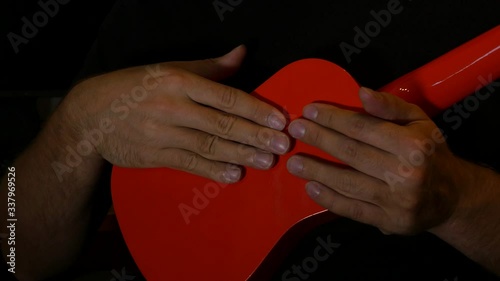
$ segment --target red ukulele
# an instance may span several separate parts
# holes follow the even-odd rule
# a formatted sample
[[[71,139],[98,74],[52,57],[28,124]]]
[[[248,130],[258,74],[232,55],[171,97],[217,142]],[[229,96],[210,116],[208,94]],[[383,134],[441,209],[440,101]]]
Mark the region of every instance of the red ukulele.
[[[149,281],[182,280],[264,280],[274,273],[273,262],[285,255],[287,250],[303,233],[335,217],[309,199],[304,190],[305,181],[292,176],[287,172],[286,163],[289,157],[297,153],[311,154],[331,161],[339,162],[316,148],[297,142],[292,151],[279,159],[277,165],[269,171],[247,169],[244,179],[236,184],[226,185],[186,173],[166,168],[150,169],[134,169],[114,167],[112,178],[112,191],[114,206],[120,227],[130,251],[143,274]],[[500,75],[500,26],[497,27],[437,59],[383,87],[380,91],[389,92],[421,107],[432,117],[482,87],[480,80],[498,79]],[[357,94],[359,87],[355,80],[343,69],[330,62],[318,59],[304,59],[288,65],[255,90],[254,95],[282,107],[292,120],[300,117],[303,106],[315,101],[326,101],[361,110],[362,106]]]

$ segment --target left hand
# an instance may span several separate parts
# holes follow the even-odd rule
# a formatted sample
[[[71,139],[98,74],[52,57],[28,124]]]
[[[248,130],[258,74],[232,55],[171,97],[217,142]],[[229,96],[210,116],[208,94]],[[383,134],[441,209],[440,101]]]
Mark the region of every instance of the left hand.
[[[353,112],[330,105],[316,103],[308,105],[304,108],[303,115],[306,119],[296,120],[289,125],[289,132],[294,138],[319,148],[345,163],[349,168],[297,155],[290,158],[287,164],[290,173],[310,181],[306,186],[307,193],[317,203],[335,213],[351,219],[378,227],[385,234],[415,234],[440,225],[447,221],[453,213],[460,196],[459,183],[460,173],[466,173],[463,169],[462,161],[453,155],[446,145],[445,138],[430,118],[418,107],[392,95],[361,88],[359,94],[366,113]]]

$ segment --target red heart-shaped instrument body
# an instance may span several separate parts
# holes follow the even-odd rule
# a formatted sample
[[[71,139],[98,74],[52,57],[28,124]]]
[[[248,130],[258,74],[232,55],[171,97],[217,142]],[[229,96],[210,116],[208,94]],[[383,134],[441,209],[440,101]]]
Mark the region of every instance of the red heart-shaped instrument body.
[[[247,169],[244,179],[239,183],[226,185],[186,173],[170,169],[128,169],[115,167],[113,173],[113,186],[120,186],[120,192],[113,192],[114,202],[123,202],[114,206],[127,244],[138,265],[148,280],[162,280],[166,276],[171,280],[206,280],[207,276],[217,276],[217,280],[245,280],[250,276],[289,228],[304,218],[324,211],[304,193],[305,181],[291,175],[286,168],[286,161],[292,154],[300,152],[315,155],[328,159],[333,159],[316,148],[297,142],[292,152],[280,157],[276,165],[269,171]],[[331,100],[334,95],[341,95],[345,105],[352,107],[361,107],[358,95],[359,86],[345,70],[327,61],[316,59],[307,59],[292,63],[277,73],[252,93],[283,107],[292,120],[301,116],[303,106],[316,100]]]
[[[182,280],[246,280],[261,273],[255,272],[287,231],[311,228],[313,224],[308,223],[328,213],[314,203],[304,192],[305,181],[292,176],[287,172],[286,163],[289,157],[296,153],[304,153],[335,161],[323,152],[299,142],[290,153],[280,158],[276,166],[269,171],[247,170],[244,179],[236,184],[224,185],[190,174],[169,169],[132,169],[113,167],[112,190],[114,206],[121,229],[130,251],[143,274],[149,281]],[[498,79],[500,75],[500,26],[488,32],[380,89],[421,106],[431,117],[485,85],[483,81]],[[346,71],[334,64],[320,59],[306,59],[292,63],[278,72],[256,90],[253,94],[282,108],[292,120],[299,117],[304,106],[314,101],[330,102],[361,110],[357,83]]]

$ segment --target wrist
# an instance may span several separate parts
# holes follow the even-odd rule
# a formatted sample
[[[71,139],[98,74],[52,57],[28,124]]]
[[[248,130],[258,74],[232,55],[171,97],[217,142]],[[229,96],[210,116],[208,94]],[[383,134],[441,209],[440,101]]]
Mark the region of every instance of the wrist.
[[[456,158],[456,164],[450,174],[452,178],[450,181],[452,185],[452,189],[455,193],[456,199],[457,197],[456,203],[450,215],[445,221],[429,230],[432,233],[438,235],[449,231],[449,229],[454,229],[465,222],[469,223],[475,220],[472,218],[481,214],[481,206],[488,196],[491,196],[488,191],[483,175],[485,172],[483,168],[472,163],[466,161],[462,159]]]
[[[96,137],[92,134],[94,130],[96,122],[94,121],[96,114],[89,111],[95,110],[94,106],[90,105],[85,95],[87,90],[84,81],[74,87],[68,94],[54,113],[47,124],[44,132],[49,136],[45,139],[57,139],[61,146],[65,147],[66,151],[88,159],[103,160],[98,151],[97,147],[102,141],[102,137]]]
[[[28,151],[28,155],[36,154],[39,161],[48,163],[57,177],[58,181],[62,182],[68,177],[74,178],[82,176],[85,178],[92,179],[100,173],[100,168],[106,162],[98,152],[94,140],[89,138],[88,132],[92,122],[92,118],[85,111],[85,106],[79,103],[78,96],[71,91],[47,121],[42,130]]]
[[[484,249],[491,247],[498,247],[500,242],[497,238],[497,234],[500,230],[500,224],[496,223],[500,220],[500,176],[494,171],[489,168],[468,162],[462,159],[458,159],[460,168],[454,172],[456,186],[455,190],[459,193],[457,204],[454,210],[449,218],[441,224],[428,231],[433,234],[465,254],[470,258],[488,267],[491,262],[484,255]]]

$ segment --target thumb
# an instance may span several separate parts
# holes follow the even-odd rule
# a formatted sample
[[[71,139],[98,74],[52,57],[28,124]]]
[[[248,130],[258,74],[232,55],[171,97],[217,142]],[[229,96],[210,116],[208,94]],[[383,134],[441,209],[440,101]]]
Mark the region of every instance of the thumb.
[[[394,95],[388,93],[378,92],[364,87],[360,87],[359,94],[363,107],[367,113],[385,120],[391,121],[401,125],[420,120],[427,120],[429,118],[423,110],[414,104],[409,103]]]
[[[228,53],[220,57],[193,61],[177,62],[168,62],[167,65],[177,67],[214,81],[218,81],[223,80],[235,74],[240,67],[246,54],[246,48],[244,45],[240,45]]]

